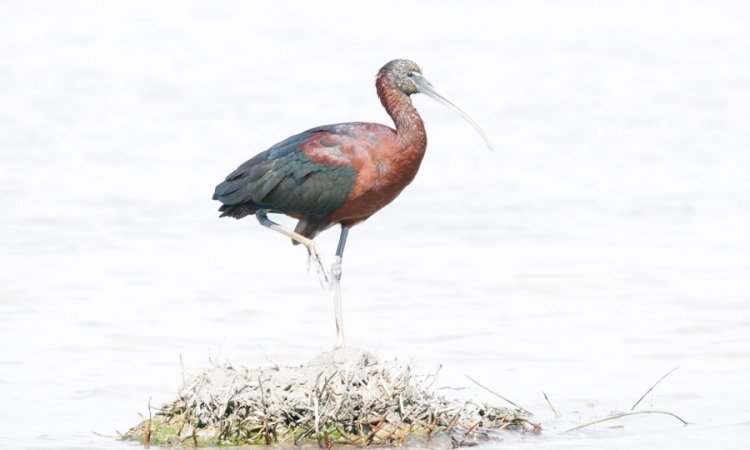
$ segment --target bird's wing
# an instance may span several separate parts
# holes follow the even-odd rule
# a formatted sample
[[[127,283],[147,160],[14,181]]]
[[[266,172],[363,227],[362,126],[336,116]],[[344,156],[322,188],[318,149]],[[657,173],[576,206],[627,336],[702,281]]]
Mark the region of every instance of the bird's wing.
[[[242,211],[261,209],[310,216],[324,216],[335,210],[345,202],[355,182],[357,171],[343,160],[321,162],[313,160],[309,155],[311,150],[317,153],[330,151],[333,156],[339,154],[341,146],[348,137],[335,134],[335,125],[315,128],[290,137],[248,160],[227,176],[225,181],[217,186],[213,198],[222,202],[225,215],[234,215],[231,210],[236,208]]]

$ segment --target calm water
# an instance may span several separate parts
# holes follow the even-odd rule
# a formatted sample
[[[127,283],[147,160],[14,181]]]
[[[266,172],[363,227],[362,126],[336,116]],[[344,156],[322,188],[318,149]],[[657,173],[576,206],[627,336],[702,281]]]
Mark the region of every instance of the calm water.
[[[744,2],[680,2],[675,0],[604,7],[600,2],[384,2],[356,7],[347,2],[260,5],[240,2],[0,2],[0,448],[132,448],[102,436],[127,430],[147,408],[172,398],[184,373],[200,370],[214,357],[250,366],[307,361],[334,342],[332,299],[305,270],[305,251],[251,221],[218,220],[212,187],[236,165],[286,136],[318,124],[355,120],[389,122],[374,94],[373,75],[384,62],[400,56],[417,60],[432,83],[481,122],[498,149],[490,153],[467,123],[427,97],[414,99],[427,124],[430,143],[419,177],[396,202],[351,233],[344,265],[344,311],[348,343],[377,352],[383,358],[411,358],[423,372],[442,364],[443,383],[470,387],[455,394],[495,401],[464,378],[468,374],[536,413],[546,430],[542,436],[510,437],[487,448],[611,449],[628,448],[744,448],[750,436],[750,58],[750,9]],[[560,431],[629,408],[662,374],[679,365],[640,406],[674,412],[692,423],[688,428],[667,416],[637,416],[561,436]],[[330,231],[319,239],[330,260],[338,233]],[[556,418],[542,396],[544,390],[562,417]]]

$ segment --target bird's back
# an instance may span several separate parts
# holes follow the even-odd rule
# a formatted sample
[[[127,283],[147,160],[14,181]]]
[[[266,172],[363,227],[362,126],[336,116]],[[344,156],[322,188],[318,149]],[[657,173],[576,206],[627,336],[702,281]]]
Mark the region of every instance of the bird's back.
[[[287,138],[242,164],[216,187],[213,198],[223,203],[220,209],[222,216],[241,218],[263,208],[316,223],[307,233],[313,235],[333,224],[327,218],[333,213],[343,207],[352,194],[359,196],[369,188],[358,183],[358,179],[377,184],[377,173],[384,165],[381,156],[383,149],[394,145],[395,131],[383,125],[368,123],[344,123],[317,127]],[[360,215],[365,218],[375,211],[367,211]],[[350,214],[352,220],[357,219],[357,210]]]

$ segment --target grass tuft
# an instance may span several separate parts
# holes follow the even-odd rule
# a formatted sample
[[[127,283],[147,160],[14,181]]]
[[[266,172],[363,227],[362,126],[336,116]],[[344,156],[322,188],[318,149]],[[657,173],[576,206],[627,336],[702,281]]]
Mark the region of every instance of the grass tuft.
[[[373,354],[360,350],[344,348],[321,354],[309,363],[295,367],[277,366],[257,369],[235,368],[228,364],[218,364],[186,380],[174,401],[165,404],[149,420],[145,420],[125,433],[121,439],[140,441],[143,445],[194,446],[291,445],[314,443],[325,449],[335,444],[370,445],[400,445],[412,439],[427,438],[446,443],[445,447],[470,446],[491,439],[506,430],[539,432],[538,426],[527,421],[525,410],[498,407],[471,401],[455,401],[436,395],[432,389],[437,374],[422,376],[413,374],[409,365],[380,362]]]

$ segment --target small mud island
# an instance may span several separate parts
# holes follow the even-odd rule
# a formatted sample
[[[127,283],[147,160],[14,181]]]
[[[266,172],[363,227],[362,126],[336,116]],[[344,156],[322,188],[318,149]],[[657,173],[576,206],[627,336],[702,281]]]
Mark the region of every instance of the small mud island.
[[[153,415],[125,433],[120,439],[138,441],[152,445],[193,446],[282,445],[316,444],[324,448],[336,444],[373,445],[399,445],[415,439],[434,439],[437,443],[444,442],[446,447],[455,447],[490,440],[505,430],[521,432],[539,431],[538,427],[530,423],[521,411],[464,400],[449,400],[435,393],[435,375],[414,375],[408,365],[380,361],[371,353],[358,349],[340,348],[321,354],[307,364],[293,367],[273,366],[259,369],[235,368],[227,364],[214,366],[193,376],[184,383],[174,401],[165,404]]]

